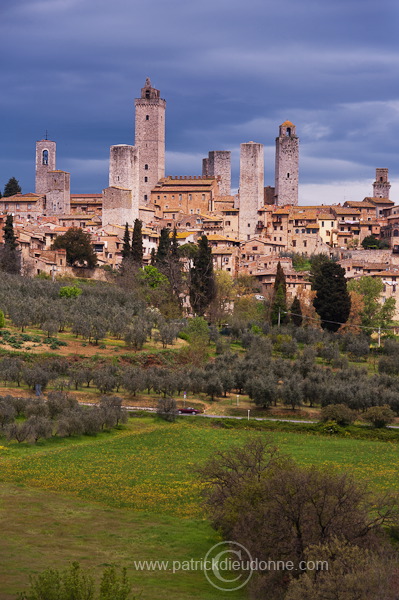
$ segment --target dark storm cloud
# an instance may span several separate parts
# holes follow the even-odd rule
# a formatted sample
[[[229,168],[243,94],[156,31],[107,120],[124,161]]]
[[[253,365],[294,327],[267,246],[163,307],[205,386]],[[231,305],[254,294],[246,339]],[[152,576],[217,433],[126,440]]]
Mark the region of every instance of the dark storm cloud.
[[[301,182],[321,184],[372,177],[375,166],[389,166],[391,178],[399,177],[397,140],[399,132],[398,46],[397,42],[398,10],[394,1],[338,0],[328,3],[317,0],[266,0],[203,0],[199,3],[186,0],[154,0],[145,3],[135,0],[16,0],[0,9],[2,28],[2,53],[0,109],[3,123],[0,150],[0,186],[13,174],[20,179],[25,191],[34,189],[34,142],[48,132],[57,141],[58,167],[71,171],[72,191],[98,191],[107,184],[107,164],[110,144],[133,143],[133,102],[148,75],[167,101],[167,172],[173,174],[200,174],[202,156],[212,149],[232,149],[234,182],[238,184],[239,143],[253,139],[265,144],[267,183],[273,184],[273,147],[279,124],[287,118],[296,123],[301,142]]]

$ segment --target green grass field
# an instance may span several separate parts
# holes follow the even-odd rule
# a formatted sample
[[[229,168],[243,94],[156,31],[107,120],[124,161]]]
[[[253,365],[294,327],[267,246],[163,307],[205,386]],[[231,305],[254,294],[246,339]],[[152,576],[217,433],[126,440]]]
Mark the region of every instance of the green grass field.
[[[208,549],[219,540],[201,512],[199,497],[200,486],[194,469],[216,450],[243,443],[251,437],[268,434],[241,429],[220,429],[189,418],[170,424],[149,418],[131,420],[125,429],[91,438],[52,440],[34,445],[0,442],[0,515],[2,526],[2,540],[0,551],[0,600],[10,600],[27,584],[29,574],[50,566],[61,567],[73,560],[79,560],[83,565],[97,568],[113,562],[127,566],[141,600],[182,599],[245,598],[245,591],[223,594],[210,586],[201,572],[136,572],[132,560],[157,559],[181,560],[204,557]],[[319,464],[348,470],[361,480],[368,480],[376,490],[396,489],[399,473],[399,444],[394,443],[279,432],[271,435],[283,452],[290,454],[301,464]]]

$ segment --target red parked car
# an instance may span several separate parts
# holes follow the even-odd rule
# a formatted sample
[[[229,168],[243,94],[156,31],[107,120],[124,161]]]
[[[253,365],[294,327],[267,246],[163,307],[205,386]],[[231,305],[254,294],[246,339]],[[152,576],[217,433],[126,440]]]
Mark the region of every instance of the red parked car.
[[[200,413],[201,411],[191,407],[185,407],[187,408],[182,408],[178,409],[178,414],[189,414],[196,415]]]

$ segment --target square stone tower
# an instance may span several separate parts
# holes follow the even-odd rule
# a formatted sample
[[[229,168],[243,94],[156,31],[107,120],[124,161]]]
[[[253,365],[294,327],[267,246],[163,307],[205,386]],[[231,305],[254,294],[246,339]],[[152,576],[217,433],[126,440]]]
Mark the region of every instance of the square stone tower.
[[[49,172],[47,176],[46,209],[46,215],[66,215],[70,214],[70,173],[58,170],[54,170]]]
[[[151,196],[151,190],[165,174],[165,115],[166,101],[160,97],[160,91],[152,87],[150,79],[147,78],[144,86],[141,91],[141,98],[135,99],[135,146],[139,152],[139,204],[148,204]]]
[[[219,186],[219,192],[221,196],[227,196],[231,195],[231,151],[210,151],[208,154],[208,158],[203,159],[202,177],[220,177]]]
[[[35,182],[35,193],[41,195],[46,194],[49,189],[48,185],[48,175],[50,171],[55,171],[56,167],[56,142],[47,139],[36,141],[36,159]]]
[[[240,144],[240,171],[239,194],[239,239],[246,240],[255,235],[258,221],[258,211],[264,206],[264,151],[263,144],[252,142]]]
[[[276,139],[275,181],[275,188],[276,204],[281,206],[286,205],[298,205],[298,181],[299,159],[299,140],[296,134],[296,127],[290,121],[286,121],[279,127],[279,135]]]
[[[388,168],[376,168],[376,179],[373,185],[373,197],[381,198],[385,198],[389,199],[391,185],[388,179]]]
[[[124,225],[127,223],[132,226],[135,219],[139,217],[139,154],[136,147],[128,145],[113,145],[110,149],[109,187],[103,190],[102,226],[109,224]]]

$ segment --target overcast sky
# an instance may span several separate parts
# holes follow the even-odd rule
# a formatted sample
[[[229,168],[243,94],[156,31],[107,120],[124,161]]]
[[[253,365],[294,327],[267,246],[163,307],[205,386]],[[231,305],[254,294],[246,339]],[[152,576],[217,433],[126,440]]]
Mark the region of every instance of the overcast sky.
[[[0,188],[14,175],[20,182],[24,192],[34,191],[34,164],[35,142],[46,134],[57,143],[57,168],[71,172],[72,193],[99,192],[108,185],[109,145],[134,142],[134,101],[148,76],[166,101],[166,174],[200,175],[202,158],[211,150],[232,150],[233,185],[238,186],[239,144],[251,140],[265,144],[265,185],[274,185],[274,146],[279,124],[288,119],[296,124],[300,143],[300,203],[340,202],[371,195],[376,167],[389,167],[392,200],[399,201],[399,2],[393,0],[176,0],[5,0],[1,1]]]

